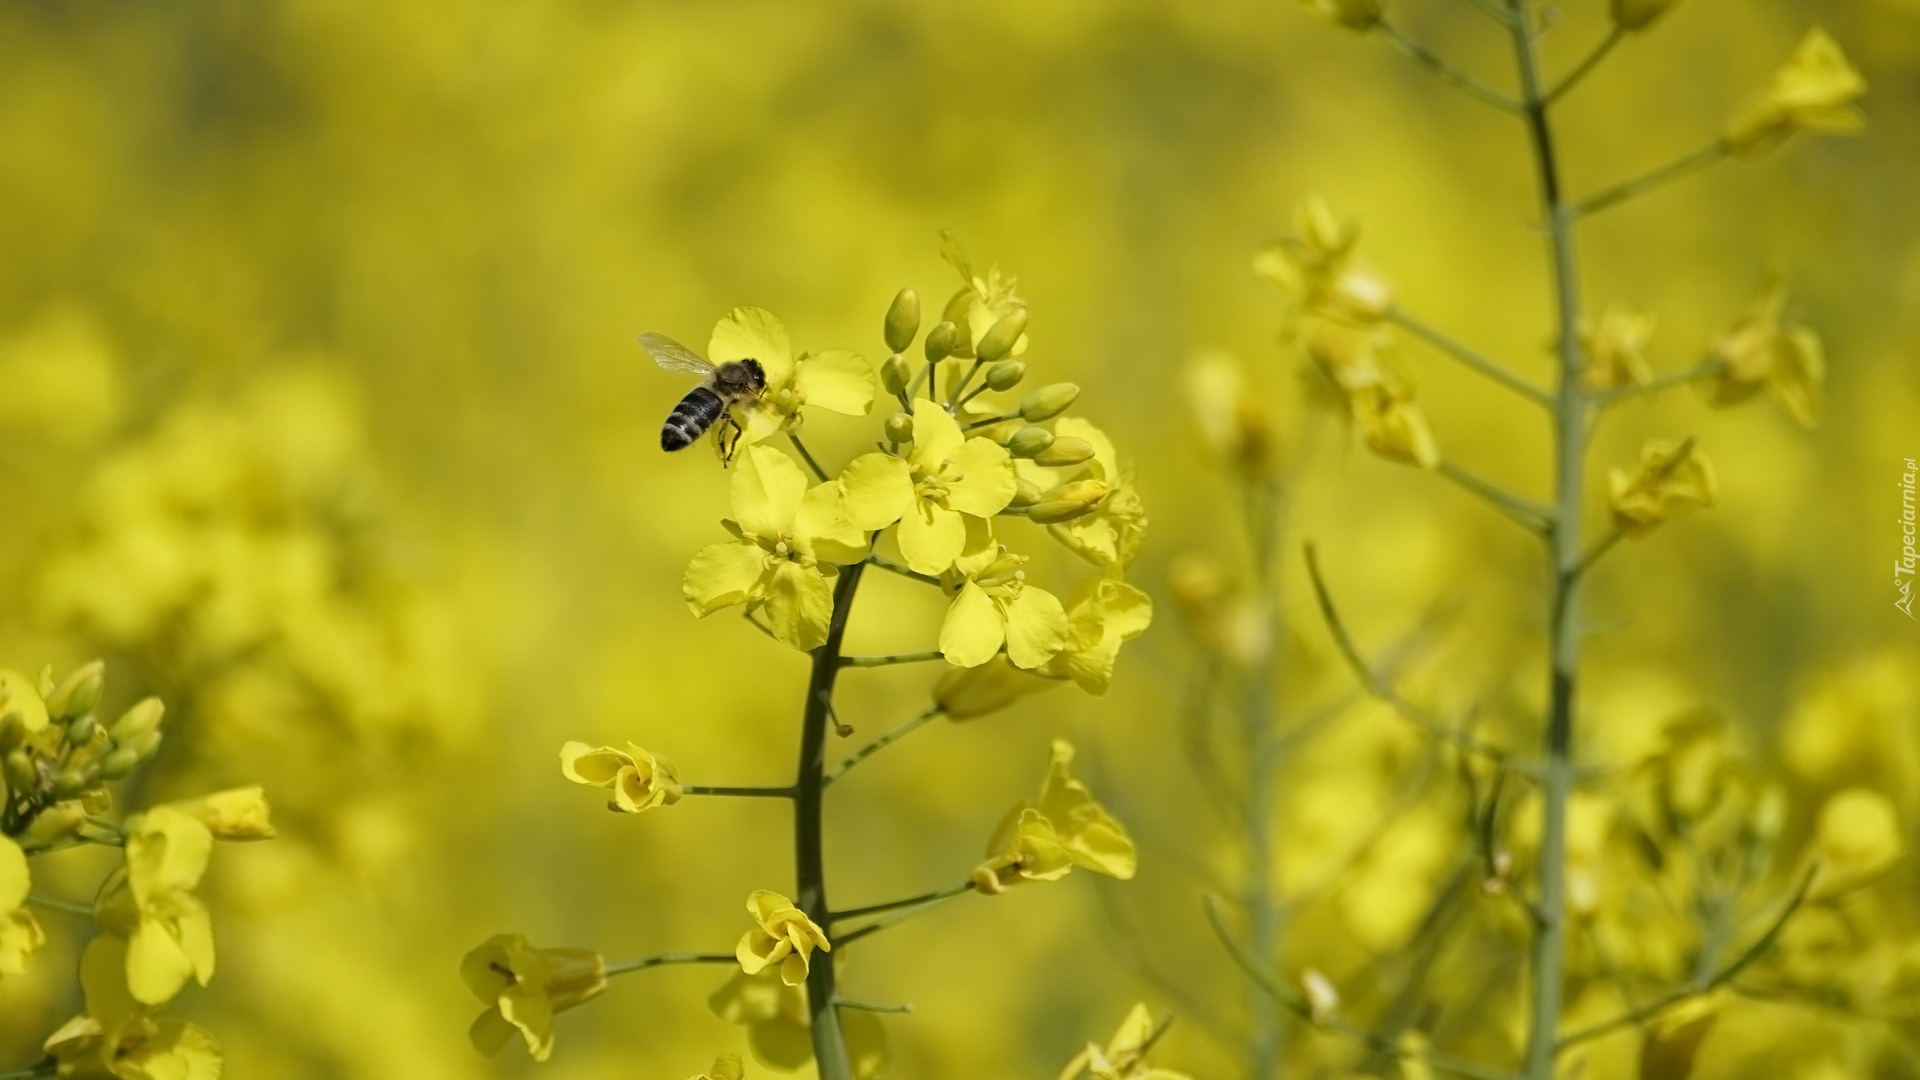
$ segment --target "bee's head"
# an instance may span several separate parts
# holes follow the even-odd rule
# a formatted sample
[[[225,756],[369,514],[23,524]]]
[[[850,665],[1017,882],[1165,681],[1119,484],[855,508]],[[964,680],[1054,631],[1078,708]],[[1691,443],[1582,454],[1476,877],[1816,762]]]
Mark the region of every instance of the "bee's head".
[[[745,382],[756,392],[763,390],[765,386],[765,375],[764,370],[757,360],[749,358],[739,361],[745,375]]]

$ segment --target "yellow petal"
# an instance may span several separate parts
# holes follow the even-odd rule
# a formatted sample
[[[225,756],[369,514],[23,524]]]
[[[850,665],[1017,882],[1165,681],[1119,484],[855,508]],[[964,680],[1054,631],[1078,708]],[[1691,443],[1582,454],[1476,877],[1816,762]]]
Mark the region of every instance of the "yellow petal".
[[[590,786],[606,786],[612,783],[622,769],[632,764],[632,760],[626,753],[611,747],[591,747],[581,741],[567,741],[561,749],[560,754],[563,775],[573,782]]]
[[[148,1005],[162,1005],[174,997],[193,973],[194,965],[179,943],[160,922],[142,919],[128,942],[126,975],[127,985],[135,1000]]]
[[[34,681],[19,672],[7,669],[0,669],[0,716],[9,713],[18,713],[24,722],[26,732],[34,733],[45,729],[49,722],[48,711]]]
[[[79,975],[87,1015],[105,1027],[117,1028],[143,1011],[143,1007],[129,992],[126,971],[128,964],[129,947],[127,942],[106,933],[91,939],[82,952]]]
[[[517,1029],[502,1016],[497,1006],[492,1006],[479,1014],[469,1029],[470,1044],[483,1055],[491,1056],[498,1053],[514,1035]]]
[[[45,945],[46,936],[32,913],[24,908],[9,910],[0,908],[0,975],[13,976],[25,974],[27,959]]]
[[[1002,657],[996,657],[980,667],[949,670],[936,685],[934,693],[936,703],[948,718],[957,721],[987,715],[1010,706],[1022,697],[1060,685],[1056,681],[1021,672]]]
[[[734,519],[747,535],[771,539],[787,534],[807,491],[807,480],[799,465],[785,454],[767,447],[752,446],[744,452],[733,470],[730,485],[730,496]]]
[[[733,541],[708,546],[700,551],[689,564],[683,579],[683,596],[694,614],[703,617],[722,608],[746,603],[763,595],[765,587],[766,553],[753,542]]]
[[[1067,639],[1068,618],[1058,598],[1044,590],[1027,585],[1007,605],[1005,634],[1009,659],[1018,667],[1032,669],[1043,665],[1064,647]]]
[[[764,605],[770,628],[777,639],[803,652],[824,645],[833,605],[832,589],[825,571],[832,567],[806,568],[795,562],[777,562],[768,584]]]
[[[216,840],[247,841],[270,839],[277,835],[270,821],[270,808],[261,785],[251,785],[210,794],[172,804],[177,809],[206,825]]]
[[[956,455],[966,440],[957,422],[938,405],[924,398],[917,398],[912,403],[913,431],[914,443],[911,454],[911,461],[915,467],[927,472],[936,471],[943,461]]]
[[[966,540],[966,531],[961,515],[924,499],[916,499],[910,510],[901,520],[896,539],[902,553],[911,569],[924,574],[937,575],[949,568],[963,551]]]
[[[868,541],[866,533],[848,518],[842,486],[836,483],[822,483],[808,490],[795,517],[792,528],[793,539],[798,549],[819,559],[843,565],[856,563],[865,557]]]
[[[985,663],[998,653],[1005,638],[1005,629],[1000,611],[985,591],[978,585],[968,580],[961,588],[950,605],[940,630],[939,646],[948,662],[958,667],[971,668]]]
[[[17,843],[7,836],[0,835],[0,912],[10,911],[22,905],[30,889],[30,875],[28,862],[24,852]]]
[[[781,962],[780,973],[782,981],[789,986],[801,986],[805,984],[809,969],[809,962],[806,953],[796,951],[788,954]]]
[[[552,1005],[543,988],[516,988],[502,994],[498,1003],[502,1016],[521,1031],[530,1056],[537,1062],[544,1062],[550,1058],[555,1044]]]
[[[203,823],[169,806],[163,805],[129,819],[125,830],[128,834],[125,851],[129,883],[135,899],[144,906],[163,893],[194,888],[204,874],[214,845],[211,832]]]
[[[946,505],[951,509],[981,517],[988,517],[998,513],[1009,504],[1018,486],[1011,456],[1006,449],[985,439],[976,437],[966,441],[953,455],[960,478],[948,482]]]
[[[756,307],[738,307],[716,325],[709,343],[708,358],[716,364],[752,358],[761,364],[769,391],[789,386],[794,377],[794,360],[789,334],[779,319],[769,312]]]
[[[807,405],[849,415],[864,415],[869,412],[877,390],[877,382],[872,366],[857,354],[846,349],[829,349],[810,355],[798,364],[793,387]]]
[[[1823,345],[1817,333],[1808,327],[1797,326],[1790,329],[1778,342],[1778,358],[1772,370],[1772,383],[1777,394],[1797,421],[1804,427],[1811,428],[1817,425],[1822,409],[1826,368]]]
[[[845,497],[844,508],[847,518],[860,529],[872,531],[884,528],[898,520],[910,510],[914,500],[912,481],[909,467],[905,461],[887,454],[875,452],[863,455],[855,459],[844,469],[839,479]]]
[[[1103,431],[1089,421],[1076,417],[1063,417],[1054,424],[1055,436],[1078,438],[1090,443],[1094,448],[1093,466],[1090,470],[1096,478],[1111,481],[1121,476],[1117,453],[1111,440]]]

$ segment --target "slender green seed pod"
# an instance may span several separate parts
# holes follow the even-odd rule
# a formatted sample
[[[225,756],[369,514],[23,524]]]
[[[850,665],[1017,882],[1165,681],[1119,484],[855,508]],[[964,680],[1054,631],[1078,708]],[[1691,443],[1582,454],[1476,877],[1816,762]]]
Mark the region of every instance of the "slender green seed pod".
[[[995,363],[1008,357],[1021,337],[1025,332],[1028,320],[1028,314],[1026,308],[1018,308],[997,320],[975,346],[975,357],[983,363]]]
[[[47,698],[48,713],[55,719],[70,719],[90,712],[99,700],[104,682],[104,661],[94,660],[73,671]]]
[[[930,362],[938,362],[956,354],[963,343],[963,337],[957,325],[950,321],[943,321],[930,330],[924,344],[925,355]]]
[[[157,730],[164,716],[164,705],[158,698],[148,697],[138,702],[127,710],[109,729],[110,736],[116,744],[125,745],[134,739]]]
[[[1034,456],[1035,463],[1047,467],[1062,467],[1080,464],[1092,458],[1095,452],[1092,444],[1086,440],[1073,437],[1057,437],[1043,450]]]
[[[1010,507],[1030,507],[1040,499],[1043,493],[1037,485],[1030,481],[1023,479],[1018,479],[1015,494],[1009,504]]]
[[[9,789],[15,793],[31,791],[37,788],[39,780],[38,770],[31,756],[23,749],[16,749],[6,754],[0,769],[4,774]]]
[[[1026,366],[1024,362],[1016,360],[1002,360],[988,369],[985,381],[988,387],[995,391],[1005,391],[1018,384],[1024,377]]]
[[[884,339],[889,349],[895,353],[904,352],[917,336],[921,317],[921,307],[919,297],[912,288],[900,290],[886,313],[883,331]]]
[[[896,352],[884,361],[880,369],[881,383],[889,394],[898,395],[904,392],[912,378],[912,365],[902,354]]]
[[[885,434],[889,441],[898,444],[906,444],[912,442],[913,432],[912,417],[905,412],[896,412],[889,417],[885,423]]]
[[[1029,509],[1029,519],[1040,524],[1054,524],[1074,519],[1094,510],[1107,493],[1107,487],[1102,481],[1088,479],[1064,484],[1048,492]]]
[[[139,763],[138,757],[130,749],[122,747],[114,750],[103,756],[97,764],[103,779],[111,781],[117,781],[129,775]]]
[[[1076,384],[1066,382],[1050,384],[1032,392],[1023,399],[1020,410],[1021,417],[1031,423],[1037,423],[1057,416],[1073,404],[1081,390]]]
[[[1007,442],[1008,451],[1015,457],[1034,457],[1047,449],[1054,441],[1054,434],[1045,428],[1029,426],[1018,429]]]

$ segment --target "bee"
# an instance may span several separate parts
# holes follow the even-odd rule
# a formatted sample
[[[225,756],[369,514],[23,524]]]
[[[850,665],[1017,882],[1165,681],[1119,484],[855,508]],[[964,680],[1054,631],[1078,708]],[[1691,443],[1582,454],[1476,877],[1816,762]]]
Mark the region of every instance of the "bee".
[[[743,429],[733,413],[735,407],[756,401],[765,390],[765,371],[756,359],[744,359],[716,365],[663,334],[643,333],[638,340],[664,371],[702,376],[702,383],[687,393],[673,409],[661,428],[661,448],[670,452],[686,448],[710,428],[714,428],[716,445],[724,462],[730,462]]]

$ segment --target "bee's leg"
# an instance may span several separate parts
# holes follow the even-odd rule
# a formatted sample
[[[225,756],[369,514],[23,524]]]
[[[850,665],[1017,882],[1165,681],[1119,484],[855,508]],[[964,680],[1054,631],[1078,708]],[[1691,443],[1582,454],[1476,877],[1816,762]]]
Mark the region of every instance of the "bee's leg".
[[[724,467],[730,465],[737,451],[740,440],[745,431],[729,409],[721,417],[715,428],[715,445]]]

